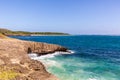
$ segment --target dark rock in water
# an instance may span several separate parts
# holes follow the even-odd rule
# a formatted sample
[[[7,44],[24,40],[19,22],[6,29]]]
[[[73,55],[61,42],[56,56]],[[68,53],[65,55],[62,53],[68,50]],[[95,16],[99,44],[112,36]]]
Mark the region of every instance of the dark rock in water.
[[[7,37],[3,38],[4,37],[0,38],[0,75],[2,75],[3,75],[4,72],[8,73],[8,76],[11,74],[15,74],[14,75],[12,78],[5,76],[7,77],[2,77],[0,76],[0,79],[0,80],[4,80],[4,78],[5,78],[12,80],[58,80],[58,78],[57,78],[53,75],[47,72],[44,66],[41,62],[35,60],[31,60],[29,56],[28,57],[28,53],[36,53],[40,55],[56,52],[54,51],[67,51],[67,49],[61,46],[51,44],[43,43],[34,42],[26,41],[10,38],[5,38]]]

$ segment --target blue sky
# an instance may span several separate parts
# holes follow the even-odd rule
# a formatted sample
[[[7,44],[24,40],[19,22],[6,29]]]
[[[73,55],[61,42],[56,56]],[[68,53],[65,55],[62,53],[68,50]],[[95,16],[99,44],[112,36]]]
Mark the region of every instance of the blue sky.
[[[0,0],[0,27],[9,29],[14,30],[34,31],[51,32],[64,32],[74,34],[111,34],[120,35],[120,0]]]

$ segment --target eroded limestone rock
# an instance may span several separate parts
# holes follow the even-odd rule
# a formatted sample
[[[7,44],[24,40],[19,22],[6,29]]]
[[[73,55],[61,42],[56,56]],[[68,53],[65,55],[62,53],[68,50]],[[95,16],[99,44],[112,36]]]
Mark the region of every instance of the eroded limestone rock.
[[[0,37],[0,74],[3,75],[4,75],[4,72],[10,72],[11,75],[13,71],[14,75],[15,74],[12,79],[7,79],[10,80],[58,80],[58,78],[57,78],[53,75],[47,72],[44,66],[41,62],[35,60],[31,60],[28,55],[28,53],[32,53],[30,52],[36,53],[40,55],[42,55],[55,52],[56,51],[66,51],[67,49],[61,46],[57,45],[50,44],[44,43],[40,43],[36,42],[26,41],[15,39],[9,38]],[[2,75],[1,77],[0,75],[0,80],[4,80]],[[9,78],[6,76],[4,76],[4,78]],[[8,74],[7,74],[8,76],[10,75]],[[19,75],[16,75],[17,74]]]

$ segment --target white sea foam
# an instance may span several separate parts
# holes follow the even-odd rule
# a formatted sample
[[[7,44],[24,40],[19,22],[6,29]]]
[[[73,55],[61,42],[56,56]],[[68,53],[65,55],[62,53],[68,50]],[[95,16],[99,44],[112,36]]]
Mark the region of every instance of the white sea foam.
[[[28,56],[32,58],[33,57],[37,57],[37,55],[38,54],[32,53],[27,55],[30,55]]]
[[[71,50],[68,50],[68,52],[64,52],[58,51],[54,53],[45,55],[40,56],[36,56],[38,55],[34,53],[29,54],[29,56],[33,59],[37,60],[41,59],[52,58],[58,55],[65,54],[73,54],[75,52]]]
[[[56,57],[54,56],[61,54],[58,52],[53,53],[55,54],[50,54],[41,56],[37,56],[37,54],[33,53],[29,54],[29,55],[31,58],[32,59],[40,61],[47,67],[45,68],[56,66],[60,69],[64,70],[65,69],[61,66],[63,65],[61,64],[56,61],[50,58]]]
[[[68,50],[68,52],[72,54],[73,53],[74,53],[76,52],[72,50]]]
[[[61,54],[59,52],[55,52],[55,53],[44,55],[40,56],[40,59],[51,58],[55,57],[56,56]]]
[[[98,79],[92,78],[87,79],[90,80],[96,80]]]
[[[61,69],[63,69],[62,64],[61,62],[61,64],[52,59],[53,57],[63,54],[70,54],[75,52],[71,50],[67,51],[69,52],[59,52],[61,51],[50,54],[39,56],[35,53],[28,54],[30,58],[36,60],[40,61],[47,67],[52,66],[56,66],[60,68]]]

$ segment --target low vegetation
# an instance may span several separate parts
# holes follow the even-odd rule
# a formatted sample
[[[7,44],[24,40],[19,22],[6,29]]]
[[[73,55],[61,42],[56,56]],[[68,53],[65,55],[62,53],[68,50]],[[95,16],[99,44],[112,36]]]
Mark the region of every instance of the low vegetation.
[[[11,70],[7,69],[4,67],[2,68],[0,68],[0,80],[9,80],[13,79],[19,75],[19,74]]]
[[[14,72],[15,71],[7,70],[9,71],[4,71],[0,72],[0,79],[4,80],[8,80],[13,79],[17,76],[18,76],[18,73]]]
[[[38,35],[70,35],[68,33],[64,33],[56,32],[34,32],[20,31],[13,31],[6,29],[4,29],[0,28],[0,33],[1,33],[8,36],[25,36]]]

